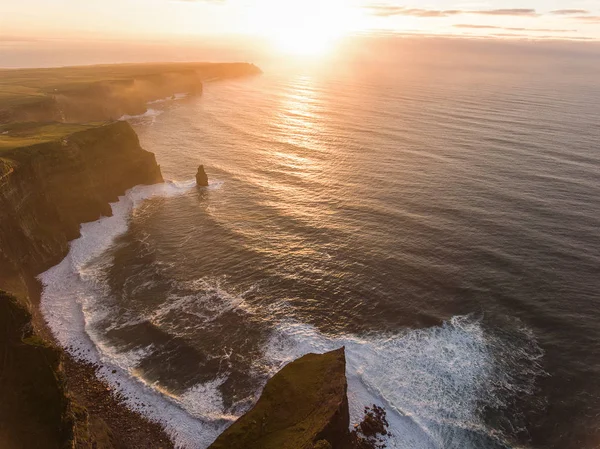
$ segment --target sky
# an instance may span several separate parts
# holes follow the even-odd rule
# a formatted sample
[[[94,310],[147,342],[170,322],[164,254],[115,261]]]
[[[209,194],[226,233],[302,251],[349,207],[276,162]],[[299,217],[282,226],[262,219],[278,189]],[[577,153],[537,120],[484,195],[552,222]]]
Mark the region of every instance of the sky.
[[[342,36],[355,34],[386,33],[492,37],[502,39],[525,39],[600,40],[600,0],[488,0],[480,1],[431,0],[429,2],[358,0],[63,0],[0,0],[0,46],[12,45],[23,39],[156,39],[201,37],[205,39],[227,36],[248,36],[265,38],[284,52],[317,52],[327,47],[328,43]]]

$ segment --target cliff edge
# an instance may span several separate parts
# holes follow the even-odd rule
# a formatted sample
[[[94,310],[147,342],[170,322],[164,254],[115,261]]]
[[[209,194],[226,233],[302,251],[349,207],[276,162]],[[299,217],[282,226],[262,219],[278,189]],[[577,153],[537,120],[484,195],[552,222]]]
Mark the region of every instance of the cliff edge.
[[[114,202],[128,189],[136,185],[162,182],[162,176],[153,154],[142,149],[137,136],[129,124],[124,121],[97,125],[65,125],[61,124],[39,125],[23,124],[0,127],[0,226],[0,271],[4,274],[21,272],[38,273],[58,262],[67,254],[69,241],[78,237],[80,224],[111,215],[110,202]]]
[[[347,448],[349,433],[349,414],[347,394],[347,382],[345,374],[345,349],[341,349],[324,354],[308,354],[287,365],[268,381],[257,404],[217,438],[209,449],[312,449],[316,447],[338,449]]]
[[[47,334],[37,311],[39,288],[35,276],[60,261],[68,253],[69,241],[79,236],[80,224],[112,214],[110,203],[135,185],[163,182],[154,154],[141,149],[137,135],[126,121],[86,125],[48,124],[12,124],[0,126],[0,290],[0,315],[0,447],[9,449],[114,447],[107,444],[97,446],[97,441],[108,438],[104,423],[99,431],[90,427],[89,422],[102,422],[96,417],[91,417],[73,401],[66,387],[62,351],[40,336]]]

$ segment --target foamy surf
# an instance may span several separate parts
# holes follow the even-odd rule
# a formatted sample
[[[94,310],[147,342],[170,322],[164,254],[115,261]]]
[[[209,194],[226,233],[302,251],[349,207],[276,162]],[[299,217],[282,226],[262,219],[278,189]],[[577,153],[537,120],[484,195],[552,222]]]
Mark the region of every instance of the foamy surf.
[[[485,331],[481,322],[471,317],[456,316],[442,326],[401,332],[392,335],[360,337],[350,335],[328,336],[307,325],[296,323],[283,323],[266,350],[267,358],[276,367],[310,352],[326,352],[345,345],[346,351],[349,405],[352,425],[361,421],[365,406],[376,404],[386,409],[391,433],[387,443],[388,447],[402,449],[481,449],[483,440],[501,447],[511,447],[510,436],[498,428],[490,428],[483,420],[484,409],[500,412],[518,395],[532,394],[537,377],[543,374],[540,363],[542,352],[532,335],[525,329],[518,329],[519,335],[513,342]]]
[[[74,358],[99,365],[98,375],[109,383],[114,390],[124,396],[129,407],[145,415],[152,420],[163,424],[177,446],[182,447],[207,447],[216,437],[223,426],[223,419],[203,421],[201,416],[196,416],[183,408],[185,403],[191,404],[199,393],[202,401],[207,396],[215,398],[212,408],[217,409],[219,405],[217,383],[207,383],[204,387],[198,386],[185,397],[183,403],[166,392],[161,392],[137,377],[132,368],[152,347],[124,354],[118,354],[102,344],[89,329],[90,321],[96,321],[103,316],[102,304],[98,303],[100,286],[94,283],[86,271],[86,265],[107,250],[116,238],[127,230],[129,218],[137,206],[147,199],[158,196],[167,197],[183,194],[196,184],[191,181],[183,183],[170,182],[151,186],[138,186],[130,190],[115,203],[111,204],[113,215],[81,226],[81,237],[71,242],[69,254],[62,262],[39,276],[43,286],[41,311],[58,341]]]
[[[150,118],[154,123],[154,120],[164,112],[163,110],[159,110],[150,108],[145,113],[136,115],[129,115],[125,114],[119,118],[120,121],[124,121],[142,119]]]
[[[189,96],[189,93],[175,93],[175,94],[169,97],[167,97],[155,100],[150,101],[147,103],[148,105],[164,103],[170,101],[175,101],[184,99]]]
[[[309,352],[323,352],[346,346],[348,390],[352,424],[360,421],[365,405],[378,404],[387,410],[391,433],[387,446],[400,449],[482,448],[482,438],[497,442],[499,447],[508,446],[509,437],[499,429],[488,427],[483,418],[483,408],[501,411],[515,395],[530,394],[541,371],[539,361],[542,354],[534,339],[524,328],[517,342],[486,332],[481,322],[470,317],[455,317],[441,326],[426,329],[401,331],[388,335],[326,335],[306,324],[291,322],[276,323],[270,339],[256,365],[267,366],[272,374],[286,363]],[[156,196],[166,197],[184,194],[196,184],[191,181],[133,188],[112,205],[113,216],[82,225],[80,238],[72,242],[68,256],[59,264],[40,276],[44,287],[41,308],[56,338],[74,357],[99,365],[99,376],[125,397],[129,407],[162,424],[178,447],[205,449],[236,416],[226,409],[220,388],[227,379],[227,373],[175,395],[143,380],[137,369],[138,364],[156,350],[152,345],[124,352],[105,344],[102,336],[95,333],[94,325],[109,314],[102,300],[108,291],[96,275],[98,259],[128,227],[129,218],[146,199]],[[174,297],[154,312],[153,321],[167,320],[174,309],[184,309],[202,325],[218,319],[225,312],[237,308],[248,314],[270,314],[255,305],[249,307],[242,294],[232,293],[216,281],[201,279],[189,287],[205,293],[199,295]],[[219,188],[221,184],[217,183],[210,188]]]

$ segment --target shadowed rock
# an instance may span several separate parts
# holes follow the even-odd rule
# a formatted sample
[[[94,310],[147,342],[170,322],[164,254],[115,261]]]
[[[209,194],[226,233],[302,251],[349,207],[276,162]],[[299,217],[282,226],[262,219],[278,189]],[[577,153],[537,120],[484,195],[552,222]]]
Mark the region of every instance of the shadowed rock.
[[[320,449],[341,449],[347,447],[349,436],[349,413],[347,395],[347,383],[345,373],[345,355],[344,348],[324,354],[309,354],[287,365],[267,383],[260,398],[255,406],[230,427],[211,445],[209,449],[312,449],[316,447]]]
[[[209,185],[208,178],[203,165],[199,165],[197,173],[196,176],[196,180],[197,186],[202,187],[206,187]]]

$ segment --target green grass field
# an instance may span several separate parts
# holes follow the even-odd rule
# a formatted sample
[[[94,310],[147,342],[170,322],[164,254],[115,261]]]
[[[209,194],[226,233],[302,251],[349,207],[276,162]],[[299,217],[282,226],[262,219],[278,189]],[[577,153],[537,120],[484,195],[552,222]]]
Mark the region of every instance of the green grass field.
[[[76,132],[82,131],[99,126],[102,123],[81,124],[59,123],[42,124],[34,123],[19,123],[15,124],[0,125],[0,156],[12,150],[19,148],[30,147],[36,144],[51,142],[59,142],[64,138]]]

